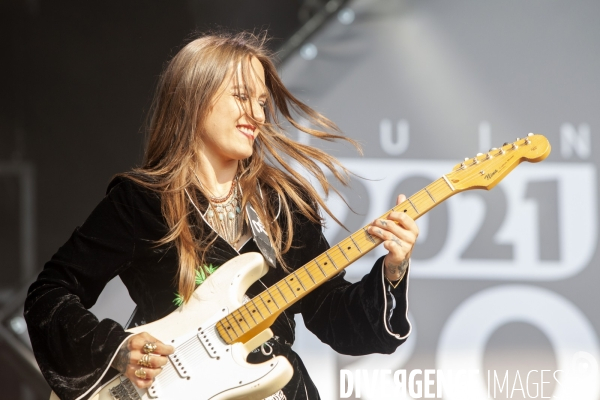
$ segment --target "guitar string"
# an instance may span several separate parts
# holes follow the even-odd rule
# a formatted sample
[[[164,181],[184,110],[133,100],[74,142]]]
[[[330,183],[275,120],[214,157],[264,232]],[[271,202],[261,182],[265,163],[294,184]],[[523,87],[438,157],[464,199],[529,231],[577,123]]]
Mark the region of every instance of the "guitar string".
[[[283,303],[288,304],[291,300],[286,299],[284,295],[277,292],[283,288],[283,292],[288,292],[286,285],[288,284],[281,280],[266,290],[262,292],[257,296],[261,296],[266,292],[271,298],[272,296],[277,304],[277,300],[283,301]],[[310,268],[310,265],[314,260],[295,271],[301,284],[305,283],[312,287],[309,282],[312,282],[312,278],[310,278],[310,274],[305,270]],[[327,257],[327,253],[328,254],[336,257],[333,258],[339,259],[341,255],[344,256],[344,253],[336,247],[332,247],[322,254],[315,258],[325,264],[323,258]],[[363,238],[361,234],[359,238],[353,237],[358,233],[362,232],[362,229],[351,235],[355,241],[357,240],[360,242],[357,242],[358,247],[362,249],[368,246],[372,246],[372,244],[369,240],[364,238]],[[240,307],[231,313],[227,317],[237,318],[232,314],[237,311],[246,321],[250,315],[252,319],[250,312],[243,309],[247,307]],[[429,185],[430,188],[433,193],[438,194],[441,192],[433,187],[442,187],[448,185],[444,182],[439,182],[439,180]],[[425,192],[421,191],[410,197],[420,203],[420,198],[424,198],[429,197]],[[233,324],[229,323],[234,331],[238,330]],[[262,309],[262,307],[253,304],[255,308]],[[350,236],[345,239],[341,241],[343,242],[350,239]],[[280,285],[279,290],[275,290],[277,285]],[[281,307],[276,306],[278,310],[282,308]],[[271,315],[272,313],[269,308],[268,310]],[[334,251],[338,254],[333,254]],[[293,298],[296,298],[295,294]],[[260,317],[257,314],[256,317]],[[292,294],[291,290],[289,293]],[[286,279],[290,278],[288,276]],[[242,331],[244,330],[242,327]]]
[[[284,280],[281,280],[257,296],[261,296],[266,293],[275,300],[276,306],[279,311],[282,307],[277,306],[277,299],[287,305],[291,302],[285,296],[281,291],[286,292],[290,294],[294,292],[288,291]],[[310,273],[305,270],[310,268],[313,260],[297,270],[296,269],[296,274],[301,284],[305,283],[309,285]],[[332,247],[322,254],[316,257],[316,261],[321,261],[325,265],[327,261],[322,259],[330,255],[337,259],[344,255],[342,251],[335,247]],[[252,318],[250,312],[243,309],[247,307],[240,307],[223,319],[230,317],[236,319],[238,318],[233,314],[236,312],[241,315],[243,320],[240,321],[248,324],[249,329],[254,328],[247,322]],[[365,238],[361,237],[354,239],[359,241],[358,246],[362,248],[369,246],[375,247],[372,242]],[[237,330],[235,325],[228,322],[235,334],[239,337],[236,331],[241,329],[242,335],[248,330],[239,325]],[[437,181],[430,185],[430,188],[437,194],[438,190],[433,189],[433,186],[447,185],[444,182]],[[429,196],[424,193],[418,193],[410,197],[414,200],[420,197]],[[360,232],[362,229],[351,235],[353,236]],[[261,309],[263,307],[257,307],[256,304],[252,304],[257,308]],[[348,237],[341,242],[343,242],[351,238]],[[269,313],[273,314],[268,307],[267,308]],[[364,246],[359,246],[361,242]],[[294,295],[294,299],[298,296]],[[312,271],[316,273],[316,270]],[[279,285],[279,288],[275,287]],[[289,277],[286,277],[287,280]]]
[[[211,358],[204,346],[198,336],[198,334],[195,334],[177,347],[175,352],[185,366],[189,376],[191,374],[190,365],[194,365],[199,361],[198,358]],[[170,359],[168,363],[163,367],[163,371],[156,377],[159,382],[161,387],[165,384],[167,386],[174,381],[178,381],[181,379],[186,379],[181,377],[176,366],[173,365],[174,361]],[[211,331],[214,336],[218,335],[215,329],[215,324],[211,324],[205,329],[205,333]]]
[[[479,177],[471,171],[469,171],[469,167],[492,165],[498,162],[500,154],[497,154],[489,160],[483,160],[489,162],[486,164],[480,164],[468,165],[467,168],[454,170],[445,175],[449,175],[453,173],[461,176],[467,174],[467,179],[461,180],[463,184],[470,182]],[[265,292],[277,302],[277,297],[287,305],[290,301],[286,299],[283,293],[279,294],[277,292],[271,293],[271,288],[276,288],[280,292],[287,292],[286,286],[284,284],[288,285],[285,281],[286,277],[275,284],[270,288],[260,293],[258,296],[262,296]],[[431,183],[430,185],[426,186],[432,195],[447,192],[451,193],[455,191],[448,187],[448,185],[442,177]],[[237,311],[242,316],[243,320],[248,326],[250,331],[253,328],[248,321],[251,314],[240,307],[221,320],[227,320],[228,317],[236,318],[233,314]],[[421,204],[423,198],[427,198],[431,199],[424,189],[422,189],[408,198],[411,199]],[[322,254],[316,257],[315,259],[321,258],[328,255],[333,255],[334,251],[338,253],[336,258],[338,258],[340,254],[344,257],[344,253],[335,247],[332,247]],[[296,270],[296,274],[310,279],[309,275],[306,271],[314,260],[313,260]],[[359,240],[368,246],[373,245],[366,239],[360,237]],[[410,202],[405,205],[410,205],[414,209],[418,216],[423,215],[424,212],[419,213]],[[235,334],[239,337],[236,332],[235,326],[228,321]],[[246,329],[239,325],[240,330],[242,331],[242,335],[246,333]],[[351,235],[352,237],[364,229],[360,229],[360,230]],[[369,251],[381,243],[379,239],[380,243],[376,243]],[[267,308],[267,310],[270,314],[274,314]],[[303,283],[301,277],[297,278]],[[292,301],[298,296],[294,295]],[[351,237],[342,240],[342,242],[347,240]],[[439,203],[435,202],[433,206],[437,205]],[[426,211],[428,211],[433,207],[429,207]],[[394,207],[395,208],[405,203],[406,202]],[[277,306],[280,311],[282,307]],[[309,283],[308,279],[305,283]],[[294,293],[291,290],[290,293]],[[260,309],[261,307],[256,307]]]
[[[482,167],[489,165],[493,166],[493,165],[498,163],[498,161],[503,159],[502,155],[500,151],[489,160],[482,160],[488,163],[484,164],[480,163],[467,165],[466,169],[457,169],[452,171],[445,175],[456,174],[458,179],[466,175],[468,175],[463,179],[459,179],[463,185],[469,183],[478,178],[477,173],[473,173],[472,168],[477,166]],[[297,297],[293,291],[289,291],[294,297],[290,300],[286,299],[283,292],[288,292],[286,286],[286,285],[290,285],[286,282],[287,276],[257,296],[261,296],[266,292],[277,304],[277,298],[287,305]],[[337,247],[332,247],[314,259],[297,270],[296,271],[296,275],[300,275],[306,278],[310,278],[307,271],[313,261],[322,261],[323,257],[335,256],[338,260],[340,255],[345,256]],[[451,189],[443,177],[426,186],[432,195],[443,193],[452,193],[456,191]],[[254,328],[250,324],[249,319],[250,313],[241,307],[240,307],[221,320],[221,321],[226,320],[233,330],[236,336],[241,336],[236,333],[235,325],[231,324],[227,319],[229,317],[236,319],[238,318],[233,315],[236,312],[242,316],[243,322],[247,324],[250,330]],[[422,189],[408,198],[411,199],[418,203],[422,203],[423,198],[427,198],[431,199],[424,189]],[[358,239],[364,244],[371,247],[368,251],[381,244],[382,240],[374,238],[380,243],[368,243],[366,238],[359,237]],[[415,211],[417,217],[424,214],[424,212],[418,212],[414,205],[409,202],[407,203],[403,202],[403,203],[395,207],[391,210],[403,204],[410,205]],[[242,331],[242,335],[246,333],[247,330],[240,325],[238,328]],[[364,229],[364,227],[350,236],[353,237]],[[513,150],[509,149],[503,151],[506,153]],[[273,293],[271,291],[273,288],[278,290]],[[278,311],[282,308],[276,304]],[[268,307],[267,310],[270,314],[273,314]],[[428,211],[433,207],[429,207],[424,211]],[[299,276],[300,283],[303,283],[301,278]],[[351,237],[348,237],[341,242],[343,242]],[[433,206],[437,205],[436,201]],[[443,200],[447,200],[446,196]],[[308,279],[305,283],[309,283]]]
[[[279,300],[286,304],[290,302],[285,296],[284,294],[279,293],[278,294],[279,290],[275,291],[275,286],[279,285],[284,292],[289,293],[285,285],[283,285],[283,280],[278,282],[270,288],[258,295],[261,296],[265,292],[270,296],[268,297],[273,297],[277,304],[277,300]],[[305,283],[310,286],[310,281],[312,281],[311,275],[309,271],[311,267],[310,264],[315,261],[311,261],[304,266],[295,271],[298,278],[301,284]],[[324,258],[330,258],[326,256],[330,255],[337,259],[342,258],[339,256],[344,256],[344,253],[336,247],[332,247],[322,254],[316,257],[316,261],[321,261],[322,264],[325,264]],[[356,233],[352,235],[355,240],[359,248],[365,248],[368,246],[376,247],[367,239],[363,238],[361,234],[359,238],[355,238]],[[233,312],[238,312],[247,323],[249,320],[250,313],[246,311],[242,306]],[[410,197],[414,200],[417,199],[420,204],[419,198],[425,198],[429,196],[424,192],[420,193],[418,193]],[[440,187],[441,185],[445,185],[445,183],[440,182],[433,185]],[[231,324],[234,331],[239,330],[233,325]],[[233,313],[229,314],[233,318],[237,318]],[[350,239],[350,236],[342,241],[344,242]],[[438,193],[438,190],[433,190],[434,193]],[[257,307],[256,304],[252,304],[257,308],[263,308],[261,307]],[[252,328],[248,322],[249,329],[253,329]],[[243,327],[242,329],[242,334],[245,334]],[[268,312],[272,314],[269,308]],[[314,272],[318,271],[313,268]],[[282,309],[279,306],[278,309]],[[356,232],[358,233],[361,231]]]

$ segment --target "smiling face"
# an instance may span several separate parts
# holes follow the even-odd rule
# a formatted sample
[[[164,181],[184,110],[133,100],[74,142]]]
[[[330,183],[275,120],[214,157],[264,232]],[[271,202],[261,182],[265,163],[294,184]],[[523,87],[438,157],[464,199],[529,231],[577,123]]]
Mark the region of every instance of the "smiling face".
[[[223,82],[213,98],[211,107],[203,122],[201,135],[203,144],[201,151],[206,159],[218,168],[234,162],[248,158],[252,155],[254,141],[259,132],[257,126],[265,122],[264,106],[267,100],[268,94],[265,83],[265,71],[258,59],[252,57],[245,71],[241,62],[235,69]]]

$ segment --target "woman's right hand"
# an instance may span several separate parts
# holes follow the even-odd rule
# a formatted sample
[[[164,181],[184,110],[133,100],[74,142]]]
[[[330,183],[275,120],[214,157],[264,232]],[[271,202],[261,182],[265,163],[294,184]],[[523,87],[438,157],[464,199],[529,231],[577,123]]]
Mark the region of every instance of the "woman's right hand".
[[[164,344],[146,332],[143,332],[129,337],[127,341],[123,343],[111,365],[132,382],[139,388],[147,388],[151,386],[155,377],[162,371],[162,367],[168,362],[167,356],[174,353],[174,347],[169,345]]]

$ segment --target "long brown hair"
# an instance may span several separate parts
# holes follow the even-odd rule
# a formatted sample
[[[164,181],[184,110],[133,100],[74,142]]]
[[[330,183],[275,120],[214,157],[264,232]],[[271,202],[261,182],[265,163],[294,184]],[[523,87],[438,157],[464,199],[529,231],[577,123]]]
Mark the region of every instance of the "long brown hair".
[[[125,175],[138,183],[159,193],[164,217],[170,231],[158,244],[175,243],[179,257],[178,289],[184,300],[189,300],[195,288],[196,269],[203,268],[205,252],[216,238],[216,234],[203,232],[203,224],[195,224],[194,209],[189,200],[199,205],[208,195],[195,178],[193,169],[199,162],[198,150],[202,144],[202,126],[216,92],[235,66],[241,65],[243,70],[248,71],[250,60],[254,57],[259,60],[265,70],[265,83],[269,96],[265,109],[265,122],[257,125],[260,133],[256,138],[252,156],[239,162],[238,180],[243,192],[242,205],[249,201],[265,225],[280,264],[287,269],[282,257],[291,247],[293,234],[293,216],[290,210],[290,202],[313,223],[323,223],[318,206],[334,217],[310,182],[289,164],[293,160],[315,177],[326,194],[335,189],[328,181],[320,165],[324,166],[340,181],[346,185],[348,179],[347,170],[334,158],[319,149],[296,142],[288,137],[280,122],[280,116],[297,129],[315,137],[329,141],[339,139],[349,141],[358,148],[356,142],[343,136],[335,124],[294,97],[283,85],[265,45],[267,36],[264,32],[258,35],[244,32],[235,34],[222,33],[203,36],[190,42],[178,52],[168,64],[160,78],[151,111],[144,165]],[[278,207],[263,206],[259,192],[271,194],[281,202],[281,213],[277,219]],[[293,118],[304,117],[315,129],[301,125]]]

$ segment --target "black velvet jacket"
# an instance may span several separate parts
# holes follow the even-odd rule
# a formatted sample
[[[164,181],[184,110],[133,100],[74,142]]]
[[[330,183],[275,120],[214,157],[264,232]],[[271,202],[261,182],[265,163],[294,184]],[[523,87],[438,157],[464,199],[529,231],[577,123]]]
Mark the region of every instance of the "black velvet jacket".
[[[117,373],[109,365],[115,352],[128,335],[121,325],[110,319],[98,320],[88,309],[93,306],[106,284],[117,275],[123,280],[143,320],[151,322],[167,315],[176,308],[173,301],[177,290],[175,279],[178,266],[178,256],[174,246],[156,247],[155,243],[167,233],[167,227],[161,213],[160,199],[156,194],[128,180],[116,179],[110,184],[106,195],[82,226],[77,229],[46,265],[36,281],[31,285],[25,305],[25,315],[34,352],[42,373],[56,394],[63,400],[87,396],[103,375]],[[392,353],[410,333],[410,325],[407,319],[407,277],[392,292],[397,304],[390,320],[381,258],[360,282],[352,284],[346,281],[342,272],[311,293],[280,316],[271,328],[278,340],[271,340],[275,354],[285,354],[295,370],[294,376],[283,391],[288,399],[319,399],[318,393],[300,359],[289,346],[294,342],[294,314],[301,313],[308,328],[337,352],[350,355],[361,355],[373,353]],[[292,250],[285,254],[286,263],[295,270],[329,248],[320,227],[296,212]],[[239,254],[224,240],[219,237],[209,252],[207,261],[215,265],[220,265]],[[248,290],[251,298],[283,278],[286,274],[280,266],[273,268]],[[239,252],[259,251],[254,241],[250,239]],[[266,358],[260,351],[250,354],[250,362],[261,362]]]

